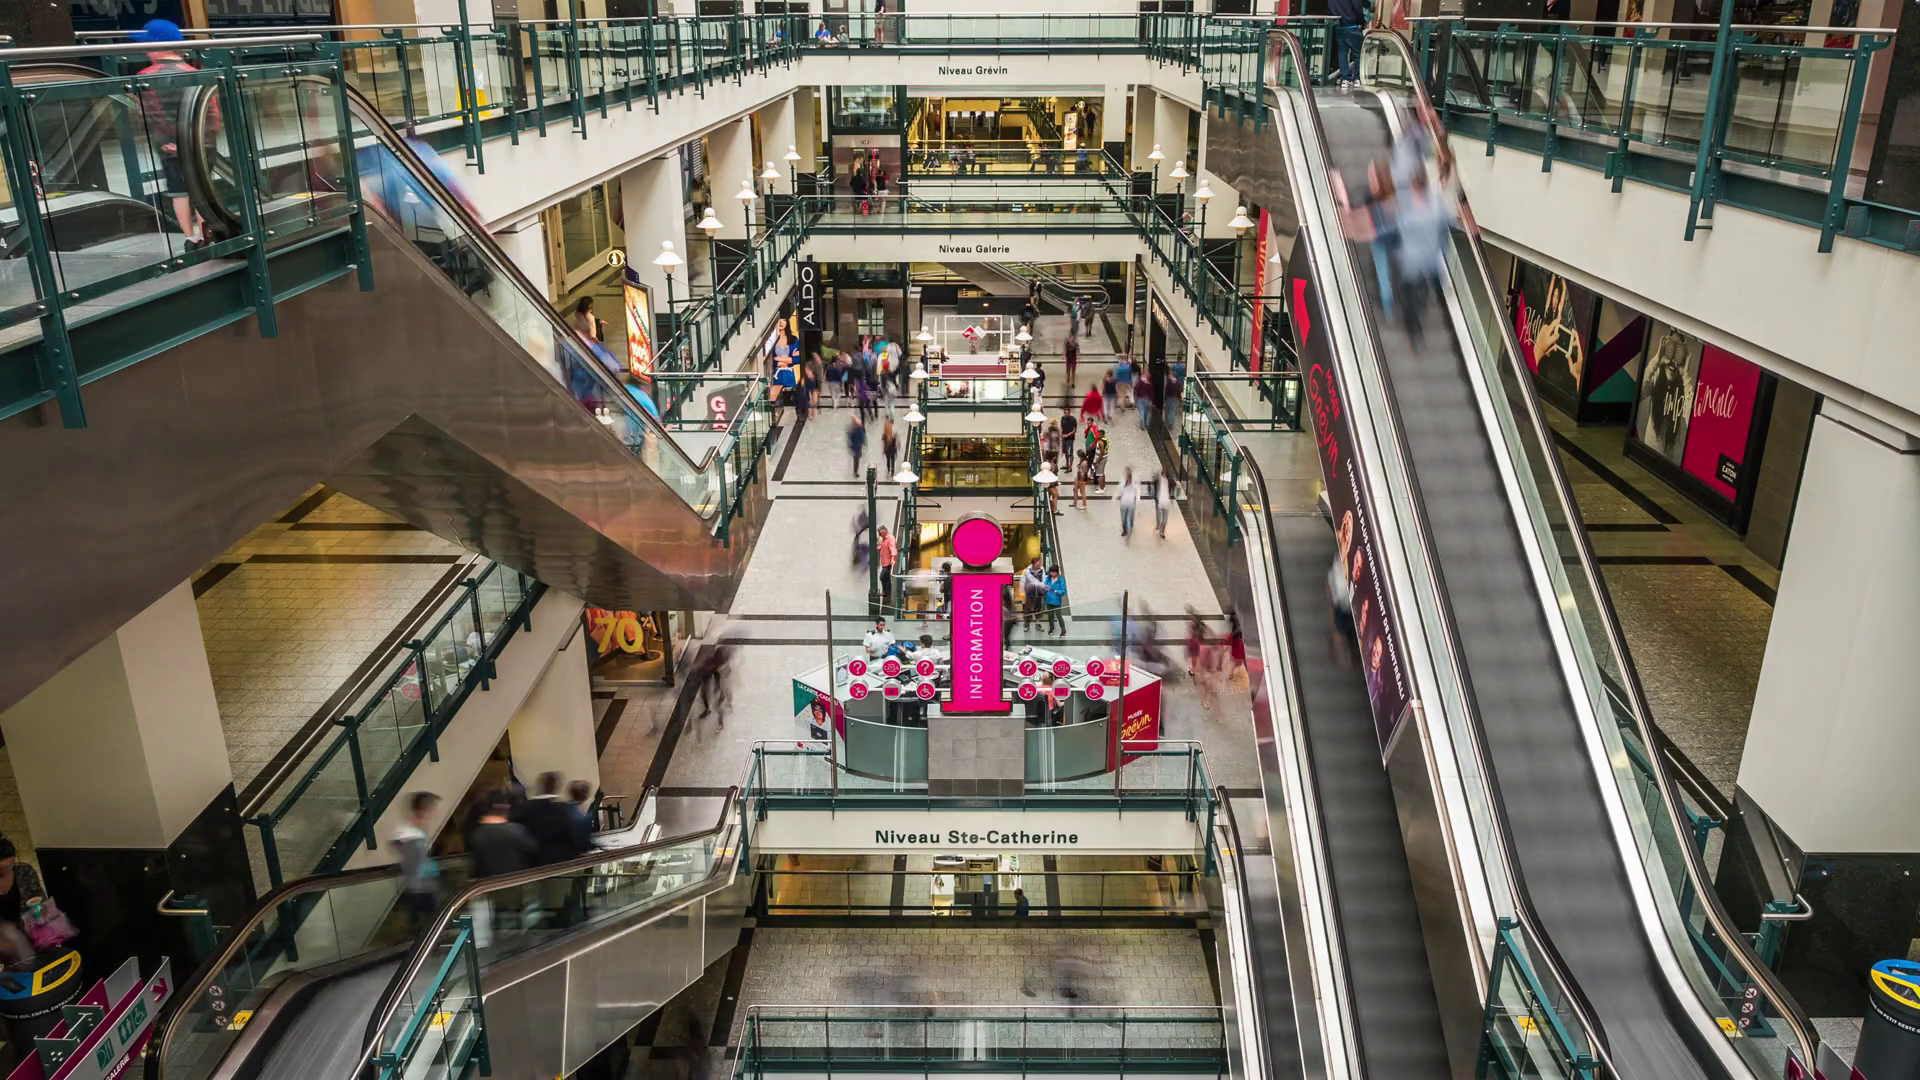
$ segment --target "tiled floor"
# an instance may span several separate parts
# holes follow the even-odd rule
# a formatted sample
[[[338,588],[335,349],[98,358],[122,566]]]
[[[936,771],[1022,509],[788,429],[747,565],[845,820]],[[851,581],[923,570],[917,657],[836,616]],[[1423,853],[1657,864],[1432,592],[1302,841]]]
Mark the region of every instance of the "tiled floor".
[[[1724,795],[1732,795],[1772,613],[1772,598],[1779,574],[1750,551],[1739,536],[1641,466],[1626,459],[1622,426],[1577,427],[1549,408],[1548,413],[1560,443],[1560,460],[1572,487],[1649,705],[1659,726]]]
[[[318,713],[348,707],[351,702],[330,700],[436,586],[469,558],[468,553],[432,534],[416,530],[344,495],[318,488],[280,518],[262,524],[194,577],[194,590],[236,789],[243,794],[274,758]],[[10,762],[0,750],[0,829],[30,858],[32,847]]]
[[[317,492],[282,518],[265,523],[219,558],[196,579],[195,593],[237,790],[244,791],[273,759],[315,716],[422,601],[469,556],[462,549],[430,533],[418,531],[342,494]],[[333,711],[353,704],[339,700]]]
[[[1209,1006],[1218,1004],[1197,930],[1016,928],[1012,929],[838,928],[763,927],[756,931],[751,958],[741,989],[738,1025],[755,1004],[1044,1005]],[[1070,975],[1069,959],[1091,963],[1091,972]],[[1062,995],[1063,981],[1073,983],[1078,999]]]

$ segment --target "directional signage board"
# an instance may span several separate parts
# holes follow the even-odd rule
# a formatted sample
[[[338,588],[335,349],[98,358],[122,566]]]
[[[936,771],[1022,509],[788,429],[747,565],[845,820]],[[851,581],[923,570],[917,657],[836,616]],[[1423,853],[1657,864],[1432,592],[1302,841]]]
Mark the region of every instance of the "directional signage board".
[[[38,1054],[27,1058],[9,1075],[8,1080],[116,1080],[127,1072],[150,1037],[153,1020],[174,990],[169,961],[163,960],[155,975],[143,983],[139,980],[137,959],[129,959],[111,976],[97,984],[81,1000],[86,1004],[106,1007],[105,1018],[70,1047],[63,1045],[70,1040],[64,1022],[55,1028],[48,1041],[64,1051],[57,1066],[48,1071]]]

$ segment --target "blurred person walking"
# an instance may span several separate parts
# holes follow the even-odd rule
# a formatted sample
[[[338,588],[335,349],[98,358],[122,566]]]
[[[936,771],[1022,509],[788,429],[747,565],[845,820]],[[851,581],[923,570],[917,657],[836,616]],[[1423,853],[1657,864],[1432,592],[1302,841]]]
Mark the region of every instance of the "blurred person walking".
[[[1132,467],[1128,466],[1125,470],[1118,498],[1120,510],[1121,534],[1123,538],[1130,538],[1139,495],[1138,485],[1134,479]]]
[[[436,793],[417,790],[408,796],[406,818],[394,832],[391,845],[397,851],[400,870],[400,906],[406,917],[409,928],[417,933],[432,915],[438,904],[438,866],[431,856],[432,841],[429,831],[433,812],[442,800]]]

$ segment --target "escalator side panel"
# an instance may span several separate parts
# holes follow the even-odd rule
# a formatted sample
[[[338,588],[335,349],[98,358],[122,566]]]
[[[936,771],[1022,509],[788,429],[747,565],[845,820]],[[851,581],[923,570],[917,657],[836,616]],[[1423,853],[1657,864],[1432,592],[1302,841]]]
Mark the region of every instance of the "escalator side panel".
[[[1364,679],[1356,663],[1340,666],[1330,654],[1336,636],[1326,592],[1326,571],[1335,558],[1335,536],[1320,516],[1273,515],[1276,574],[1299,668],[1299,694],[1314,784],[1318,788],[1329,869],[1340,918],[1364,1067],[1372,1080],[1451,1076],[1450,1063],[1470,1071],[1478,1041],[1477,973],[1472,967],[1450,876],[1444,876],[1442,895],[1421,898],[1440,906],[1429,916],[1416,902],[1415,881],[1409,869],[1408,839],[1422,845],[1423,884],[1430,885],[1432,864],[1450,865],[1444,839],[1430,824],[1402,826],[1401,817],[1428,823],[1436,812],[1432,792],[1396,791],[1383,767]],[[1268,211],[1283,263],[1292,262],[1304,219],[1320,217],[1298,201],[1315,197],[1311,186],[1294,183],[1275,123],[1264,129],[1214,113],[1208,123],[1208,166],[1229,186]],[[1396,795],[1429,812],[1426,818],[1396,807]],[[1403,751],[1420,740],[1402,737],[1396,744]],[[1435,972],[1449,977],[1440,994]],[[1315,281],[1316,293],[1338,302]],[[1242,626],[1258,624],[1242,611]],[[1451,1013],[1443,1019],[1440,1004],[1444,999]],[[1448,1038],[1468,1044],[1449,1048]]]
[[[1275,515],[1276,568],[1300,664],[1300,690],[1315,782],[1320,792],[1324,828],[1367,1074],[1370,1080],[1419,1080],[1451,1076],[1425,937],[1415,905],[1406,851],[1387,775],[1383,770],[1363,678],[1356,666],[1342,665],[1331,654],[1336,632],[1323,587],[1327,569],[1335,557],[1334,536],[1319,516]]]
[[[1415,344],[1396,323],[1376,320],[1385,364],[1405,437],[1465,668],[1522,876],[1542,925],[1601,1019],[1614,1061],[1624,1076],[1669,1079],[1722,1075],[1721,1067],[1661,970],[1640,916],[1602,797],[1595,765],[1565,681],[1466,367],[1467,359],[1442,306],[1431,315],[1425,343]],[[1369,162],[1386,158],[1392,137],[1377,96],[1324,95],[1320,108],[1331,165],[1346,175],[1363,175]],[[1370,274],[1357,275],[1377,312],[1380,299]],[[1371,255],[1356,245],[1354,259],[1369,267]]]

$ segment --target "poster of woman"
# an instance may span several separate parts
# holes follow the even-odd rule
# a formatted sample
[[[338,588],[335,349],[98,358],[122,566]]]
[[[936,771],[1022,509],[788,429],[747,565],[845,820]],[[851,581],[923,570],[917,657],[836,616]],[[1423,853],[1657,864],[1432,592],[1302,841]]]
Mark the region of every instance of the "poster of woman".
[[[1701,341],[1671,326],[1657,326],[1640,383],[1635,413],[1634,437],[1674,465],[1682,464],[1700,362]]]

